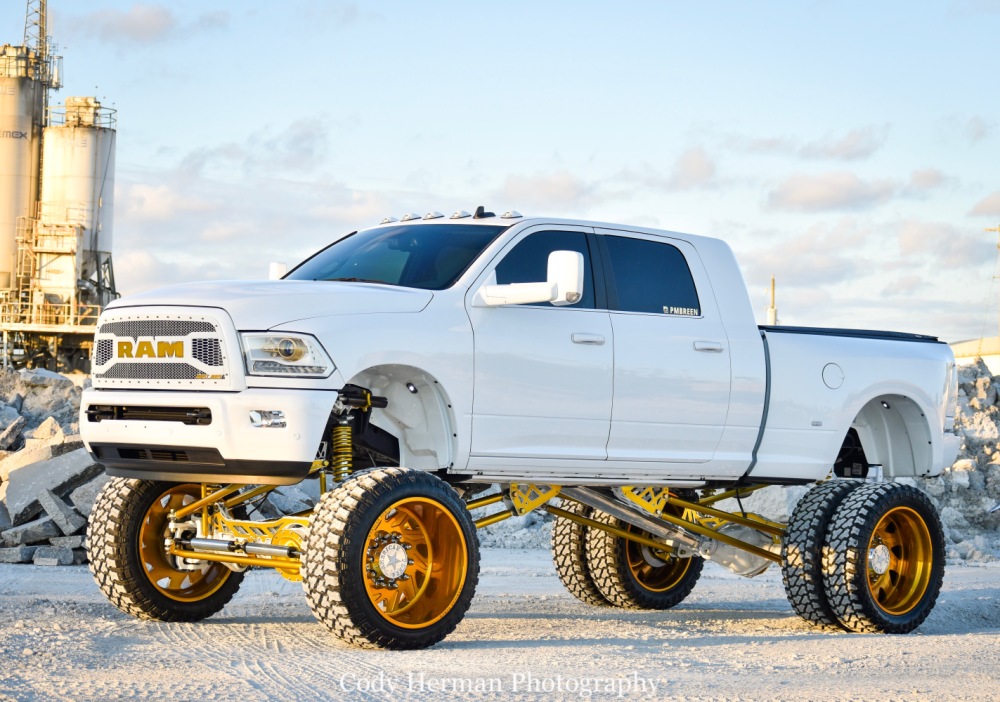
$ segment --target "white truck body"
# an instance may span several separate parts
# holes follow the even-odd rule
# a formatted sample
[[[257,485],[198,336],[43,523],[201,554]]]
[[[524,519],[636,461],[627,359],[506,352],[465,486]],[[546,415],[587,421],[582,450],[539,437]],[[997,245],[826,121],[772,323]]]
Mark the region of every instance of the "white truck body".
[[[450,227],[461,237],[473,227],[493,227],[492,238],[450,284],[437,290],[367,282],[295,279],[298,269],[279,281],[192,283],[131,295],[110,305],[99,320],[92,371],[94,385],[83,394],[80,429],[88,449],[115,475],[199,482],[292,483],[326,450],[328,420],[339,389],[353,383],[388,399],[388,407],[372,410],[371,423],[398,440],[399,464],[477,482],[548,481],[561,485],[634,485],[691,486],[745,482],[787,484],[812,482],[827,477],[853,427],[868,463],[880,465],[886,477],[934,476],[953,461],[960,443],[952,431],[957,382],[951,348],[929,336],[757,326],[739,267],[729,247],[721,240],[637,227],[555,219],[489,217],[387,223],[353,236],[420,236]],[[485,304],[483,287],[497,283],[496,268],[525,239],[553,235],[586,242],[589,292],[579,304]],[[689,270],[698,305],[675,307],[665,299],[662,312],[623,309],[624,268],[611,260],[609,238],[623,251],[635,240],[673,247]],[[250,374],[245,360],[247,332],[312,337],[336,366],[323,377],[274,377]],[[282,413],[282,421],[268,426],[259,422],[260,413]],[[210,423],[187,416],[193,410],[210,413]]]

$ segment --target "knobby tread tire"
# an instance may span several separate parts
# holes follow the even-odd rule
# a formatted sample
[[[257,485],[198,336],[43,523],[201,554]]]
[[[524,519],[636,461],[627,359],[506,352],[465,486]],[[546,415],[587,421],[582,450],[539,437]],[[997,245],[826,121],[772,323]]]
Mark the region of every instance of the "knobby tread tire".
[[[829,526],[823,561],[825,590],[830,605],[843,627],[852,632],[902,634],[911,632],[923,622],[933,609],[942,585],[945,562],[945,543],[942,525],[936,509],[927,496],[914,487],[897,483],[865,484],[853,492],[842,502]],[[868,545],[872,534],[881,518],[896,507],[908,507],[916,511],[928,528],[931,542],[932,559],[929,583],[921,598],[911,611],[901,615],[892,615],[880,607],[873,598],[867,583]]]
[[[700,576],[704,563],[702,557],[692,556],[689,568],[677,585],[663,592],[654,592],[643,587],[629,571],[626,552],[627,541],[607,532],[591,528],[586,530],[586,560],[594,583],[609,604],[624,609],[661,610],[672,608],[684,600],[692,591]],[[626,528],[625,524],[613,516],[600,512],[595,512],[592,519],[619,528]]]
[[[121,611],[141,619],[171,622],[190,622],[205,619],[220,611],[235,596],[245,573],[229,571],[221,588],[198,602],[181,602],[172,600],[155,589],[147,577],[138,555],[139,531],[147,511],[156,498],[175,485],[170,483],[120,478],[112,478],[97,496],[88,524],[86,541],[89,552],[89,567],[100,589],[110,602]]]
[[[356,647],[404,650],[425,648],[436,644],[452,632],[467,612],[475,592],[479,574],[479,546],[475,526],[463,501],[447,483],[428,473],[397,467],[372,469],[358,473],[322,497],[312,515],[302,563],[303,585],[308,603],[315,617],[339,639]],[[430,497],[449,509],[458,520],[465,539],[469,562],[466,579],[457,601],[440,621],[420,629],[407,629],[396,626],[376,613],[366,594],[361,556],[370,529],[379,515],[401,496]]]
[[[586,535],[588,527],[558,516],[553,525],[551,540],[553,559],[557,574],[561,582],[572,595],[584,603],[595,606],[606,606],[610,604],[595,583],[587,563],[586,550]],[[561,506],[564,510],[590,519],[593,511],[590,507],[576,502],[564,501]]]
[[[782,549],[782,577],[786,595],[795,612],[806,621],[821,629],[842,630],[842,625],[828,602],[823,581],[823,558],[827,529],[834,513],[846,496],[862,485],[861,481],[831,480],[811,489],[797,504],[789,520]]]

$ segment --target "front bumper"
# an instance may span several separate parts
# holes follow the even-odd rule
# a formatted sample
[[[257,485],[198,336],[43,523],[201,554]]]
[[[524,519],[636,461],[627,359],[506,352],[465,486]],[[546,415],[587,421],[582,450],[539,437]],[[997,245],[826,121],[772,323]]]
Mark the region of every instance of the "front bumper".
[[[240,392],[126,391],[88,389],[82,394],[80,422],[81,434],[88,451],[112,476],[181,482],[293,484],[306,477],[320,447],[337,392],[332,390],[249,389]],[[285,419],[285,427],[256,427],[251,424],[250,412],[281,411]],[[88,417],[88,410],[93,406],[119,408],[142,408],[143,412],[122,412],[122,419]],[[186,423],[180,419],[188,408],[210,413],[211,423]],[[133,419],[128,417],[144,415],[151,418]]]

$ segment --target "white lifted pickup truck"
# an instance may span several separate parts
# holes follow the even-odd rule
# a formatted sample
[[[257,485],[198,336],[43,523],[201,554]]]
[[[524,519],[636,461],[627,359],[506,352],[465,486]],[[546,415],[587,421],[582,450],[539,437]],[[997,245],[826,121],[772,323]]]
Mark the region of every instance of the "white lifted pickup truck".
[[[338,637],[362,646],[417,648],[432,645],[452,631],[467,611],[479,576],[478,528],[539,509],[554,514],[553,547],[556,570],[571,594],[596,606],[662,609],[678,604],[693,588],[706,558],[750,577],[779,562],[790,602],[799,615],[820,627],[901,634],[919,626],[935,604],[944,570],[943,533],[934,507],[922,493],[892,478],[936,475],[954,460],[959,444],[952,428],[958,381],[950,348],[931,336],[841,329],[758,327],[733,253],[721,240],[631,226],[489,213],[480,208],[473,214],[409,216],[341,237],[277,281],[188,283],[131,296],[111,304],[99,320],[92,363],[93,387],[82,396],[81,425],[86,447],[113,477],[97,501],[88,531],[92,571],[113,604],[138,617],[174,621],[207,618],[233,597],[248,566],[268,567],[303,583],[311,609]],[[722,511],[718,503],[762,488],[814,484],[785,525],[745,511]],[[322,496],[314,510],[264,519],[253,507],[277,487],[309,480]],[[496,511],[476,520],[470,513],[489,504]]]

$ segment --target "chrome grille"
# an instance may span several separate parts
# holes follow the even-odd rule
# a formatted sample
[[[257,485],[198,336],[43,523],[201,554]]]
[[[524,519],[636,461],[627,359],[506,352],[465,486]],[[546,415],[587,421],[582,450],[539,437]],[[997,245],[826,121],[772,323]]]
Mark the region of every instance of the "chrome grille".
[[[211,322],[191,320],[128,320],[108,322],[100,326],[98,333],[132,338],[147,337],[180,337],[199,332],[216,332],[215,326]]]
[[[119,362],[100,375],[101,379],[124,380],[194,380],[205,373],[186,363],[141,363]]]
[[[94,364],[98,366],[103,366],[111,359],[113,352],[113,341],[109,339],[102,339],[97,342],[95,349],[95,355]]]
[[[192,355],[196,360],[208,366],[219,367],[224,365],[220,341],[217,339],[196,338],[191,341]]]
[[[95,339],[92,379],[96,388],[134,388],[142,385],[175,389],[227,389],[233,387],[231,361],[227,352],[226,333],[234,333],[231,325],[220,310],[177,306],[117,309],[107,310],[99,323]]]

